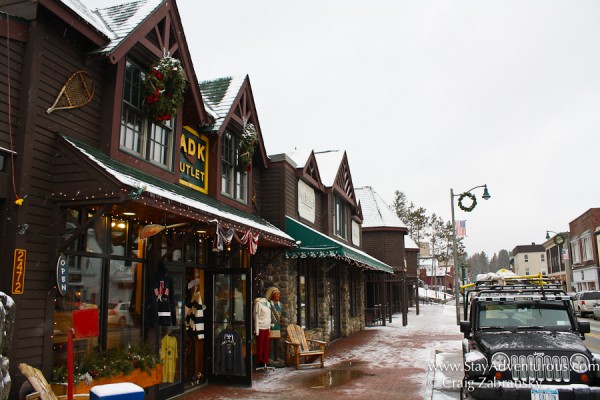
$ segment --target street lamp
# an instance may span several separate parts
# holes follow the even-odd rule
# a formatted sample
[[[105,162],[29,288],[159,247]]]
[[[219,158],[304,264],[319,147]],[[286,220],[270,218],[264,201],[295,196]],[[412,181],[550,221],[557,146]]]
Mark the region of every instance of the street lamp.
[[[457,252],[458,248],[457,244],[456,229],[454,206],[454,197],[460,197],[459,202],[465,197],[469,197],[472,201],[471,207],[464,207],[460,204],[462,210],[469,212],[473,210],[477,204],[476,197],[471,193],[474,189],[481,188],[485,188],[482,197],[485,201],[491,197],[488,191],[487,184],[474,187],[467,191],[455,195],[453,189],[450,190],[451,200],[452,235],[453,241],[454,278],[454,283],[457,325],[460,324],[460,304],[459,299],[460,295],[460,291],[458,275],[458,256]]]

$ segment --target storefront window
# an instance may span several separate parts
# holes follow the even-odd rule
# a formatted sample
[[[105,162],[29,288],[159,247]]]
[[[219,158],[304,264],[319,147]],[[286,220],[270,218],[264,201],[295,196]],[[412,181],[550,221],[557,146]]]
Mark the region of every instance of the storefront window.
[[[125,352],[142,343],[143,283],[143,260],[137,257],[143,254],[143,243],[137,239],[141,227],[138,223],[104,216],[96,218],[95,210],[69,209],[66,213],[66,233],[75,234],[82,226],[89,225],[69,247],[65,254],[67,260],[69,283],[67,291],[64,297],[57,293],[55,303],[53,344],[54,356],[54,379],[61,379],[65,374],[67,351],[67,337],[69,330],[73,329],[74,357],[77,366],[87,357],[109,349],[121,350]],[[87,220],[95,218],[91,223]]]

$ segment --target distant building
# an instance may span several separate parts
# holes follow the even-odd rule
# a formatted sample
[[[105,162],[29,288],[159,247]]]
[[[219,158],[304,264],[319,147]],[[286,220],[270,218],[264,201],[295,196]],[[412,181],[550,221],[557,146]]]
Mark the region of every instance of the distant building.
[[[547,274],[548,270],[546,262],[545,246],[533,243],[530,245],[519,245],[514,248],[512,252],[512,258],[511,262],[513,266],[513,271],[518,275]]]
[[[572,283],[572,276],[571,267],[568,250],[569,242],[569,232],[561,232],[547,239],[543,244],[546,254],[547,269],[549,277],[561,282],[565,290],[569,292],[573,291]]]
[[[598,290],[599,286],[598,275],[599,260],[598,247],[598,238],[594,237],[600,225],[600,208],[591,208],[579,216],[569,223],[570,236],[569,247],[570,258],[573,269],[573,288],[578,291],[591,290]]]

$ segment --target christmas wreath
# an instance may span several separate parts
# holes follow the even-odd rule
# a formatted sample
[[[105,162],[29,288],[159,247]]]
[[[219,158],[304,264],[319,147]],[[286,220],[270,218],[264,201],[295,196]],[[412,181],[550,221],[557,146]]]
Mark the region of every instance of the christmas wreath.
[[[252,123],[247,123],[244,128],[244,132],[243,132],[239,147],[238,168],[239,171],[250,171],[253,156],[258,140],[258,136],[255,128]]]
[[[458,200],[458,204],[461,209],[466,212],[470,212],[474,209],[477,204],[476,196],[469,192],[465,192],[460,195]],[[466,197],[470,198],[472,202],[470,206],[469,207],[463,206],[462,202],[465,197]]]
[[[187,83],[185,79],[185,75],[181,63],[178,59],[166,55],[153,65],[144,82],[143,92],[145,99],[143,109],[147,117],[155,122],[166,121],[170,120],[182,104]]]

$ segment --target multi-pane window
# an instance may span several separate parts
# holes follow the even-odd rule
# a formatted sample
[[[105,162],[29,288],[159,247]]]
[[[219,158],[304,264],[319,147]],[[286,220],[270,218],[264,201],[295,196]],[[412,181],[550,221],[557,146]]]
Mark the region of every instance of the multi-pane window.
[[[524,256],[524,262],[528,262],[529,260],[528,261],[528,256],[526,253]]]
[[[340,198],[336,196],[335,199],[335,207],[334,211],[335,225],[335,235],[345,239],[347,238],[347,214],[346,207],[344,203]]]
[[[317,282],[317,271],[314,259],[304,259],[299,260],[298,271],[298,319],[297,323],[305,329],[316,328],[318,324]]]
[[[222,194],[244,203],[247,203],[248,197],[248,172],[244,170],[240,170],[239,163],[239,151],[240,145],[238,137],[227,130],[222,137],[222,160],[221,183],[221,190]]]
[[[145,79],[145,72],[132,62],[127,61],[126,66],[123,96],[121,123],[120,148],[141,158],[170,169],[172,168],[174,125],[172,120],[153,122],[147,119],[142,111],[143,101],[143,86]]]
[[[545,262],[545,255],[543,252],[540,256],[541,260],[541,262]]]

